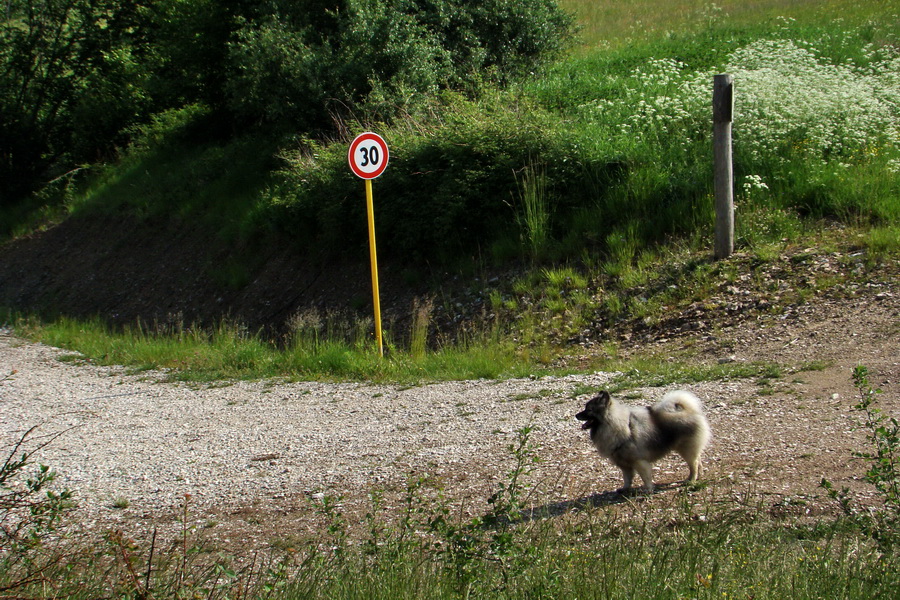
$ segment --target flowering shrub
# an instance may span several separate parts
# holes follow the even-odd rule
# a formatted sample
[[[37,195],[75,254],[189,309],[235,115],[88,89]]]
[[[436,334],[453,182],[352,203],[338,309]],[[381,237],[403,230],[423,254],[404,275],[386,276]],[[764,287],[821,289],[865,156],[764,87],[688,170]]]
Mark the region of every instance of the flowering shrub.
[[[895,50],[882,50],[887,55],[879,60],[871,48],[872,61],[867,67],[850,64],[830,64],[816,57],[814,48],[800,46],[789,40],[761,40],[731,53],[725,69],[734,75],[736,83],[736,135],[751,160],[782,160],[790,150],[798,151],[810,158],[822,160],[837,159],[845,161],[859,157],[874,144],[900,146],[900,76],[900,54]]]
[[[873,145],[897,148],[900,142],[900,50],[867,46],[868,64],[832,64],[818,57],[812,45],[799,45],[792,40],[758,40],[729,54],[722,69],[734,76],[736,90],[735,113],[735,139],[739,141],[744,158],[752,162],[784,161],[794,150],[816,160],[850,160],[872,150]],[[650,60],[621,80],[622,92],[618,97],[600,99],[580,106],[583,117],[637,139],[657,139],[660,134],[685,134],[696,137],[694,132],[708,129],[714,70],[696,72],[680,61],[667,58]]]

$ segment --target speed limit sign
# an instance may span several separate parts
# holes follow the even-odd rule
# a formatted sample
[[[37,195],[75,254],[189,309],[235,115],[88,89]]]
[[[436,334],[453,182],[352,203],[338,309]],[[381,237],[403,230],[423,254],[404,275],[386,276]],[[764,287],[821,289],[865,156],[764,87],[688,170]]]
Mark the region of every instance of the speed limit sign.
[[[383,138],[374,132],[366,132],[357,136],[350,145],[348,157],[351,170],[359,177],[365,179],[374,179],[383,173],[388,163],[389,153],[387,145]]]
[[[372,132],[367,132],[359,135],[352,141],[348,154],[348,158],[351,169],[356,175],[365,180],[365,187],[368,224],[373,297],[373,305],[375,320],[375,332],[379,355],[383,356],[383,340],[381,323],[380,296],[378,280],[376,245],[375,240],[374,207],[373,205],[372,180],[383,173],[388,163],[389,155],[387,144],[381,136]]]

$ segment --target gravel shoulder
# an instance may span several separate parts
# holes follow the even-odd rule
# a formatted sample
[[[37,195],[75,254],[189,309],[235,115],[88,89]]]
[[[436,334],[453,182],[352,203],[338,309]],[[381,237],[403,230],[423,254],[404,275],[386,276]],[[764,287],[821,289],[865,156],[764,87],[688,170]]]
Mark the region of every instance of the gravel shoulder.
[[[59,359],[67,353],[0,332],[0,424],[3,444],[11,444],[30,427],[39,424],[38,435],[60,434],[33,458],[59,472],[59,484],[72,490],[79,503],[79,521],[90,529],[120,528],[142,537],[155,527],[177,529],[187,495],[192,523],[223,543],[262,548],[278,537],[316,529],[314,503],[324,495],[339,497],[347,514],[364,514],[371,490],[384,492],[386,511],[400,502],[409,479],[426,475],[463,514],[483,511],[484,501],[511,466],[509,447],[522,427],[533,426],[531,439],[540,462],[532,476],[536,493],[529,501],[535,506],[574,507],[620,486],[620,475],[612,465],[598,458],[573,418],[583,402],[585,386],[604,387],[616,374],[604,373],[516,380],[450,382],[410,386],[341,383],[261,381],[201,386],[164,382],[160,373],[128,374],[125,370]],[[699,336],[649,342],[623,349],[702,361],[773,361],[791,368],[818,361],[821,370],[796,371],[776,381],[736,380],[670,386],[688,388],[705,401],[714,436],[704,461],[710,494],[752,494],[774,510],[784,506],[813,515],[834,509],[817,486],[824,474],[838,486],[851,486],[863,498],[875,497],[861,478],[865,465],[852,459],[852,451],[865,448],[865,433],[856,428],[851,371],[856,364],[868,365],[884,411],[895,416],[900,408],[900,298],[892,288],[866,298],[814,301],[777,316],[763,316]],[[655,479],[664,484],[683,479],[687,468],[672,458],[657,464]],[[650,402],[667,390],[642,388],[626,392],[630,402]],[[665,485],[649,502],[673,495],[672,486]]]

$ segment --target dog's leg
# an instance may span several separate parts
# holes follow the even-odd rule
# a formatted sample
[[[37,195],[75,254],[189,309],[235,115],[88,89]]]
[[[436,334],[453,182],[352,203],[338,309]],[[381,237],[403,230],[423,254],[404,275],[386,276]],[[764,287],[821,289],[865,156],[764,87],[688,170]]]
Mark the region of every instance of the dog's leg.
[[[689,468],[689,478],[685,481],[696,481],[701,474],[702,470],[700,451],[692,448],[680,453],[682,457],[686,462]]]
[[[620,467],[623,477],[623,487],[616,491],[623,492],[629,490],[632,486],[634,476],[635,472],[633,468],[628,468]]]
[[[654,492],[654,485],[652,479],[652,464],[646,461],[637,461],[635,466],[644,483],[644,490],[647,492]]]
[[[689,462],[689,467],[690,471],[688,481],[695,481],[699,478],[702,473],[702,466],[699,455],[693,462]]]

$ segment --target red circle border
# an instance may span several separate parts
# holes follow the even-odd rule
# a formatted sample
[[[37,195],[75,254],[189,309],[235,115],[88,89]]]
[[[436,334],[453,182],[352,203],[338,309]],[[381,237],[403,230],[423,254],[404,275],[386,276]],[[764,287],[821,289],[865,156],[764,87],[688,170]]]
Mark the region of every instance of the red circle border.
[[[379,135],[373,132],[366,132],[359,135],[352,141],[348,151],[348,160],[350,167],[354,174],[363,179],[372,179],[376,178],[382,174],[386,168],[389,161],[389,152],[388,147],[384,139]],[[353,155],[360,144],[369,140],[373,140],[380,146],[383,151],[383,161],[379,168],[371,173],[364,172],[358,169],[353,159]]]

